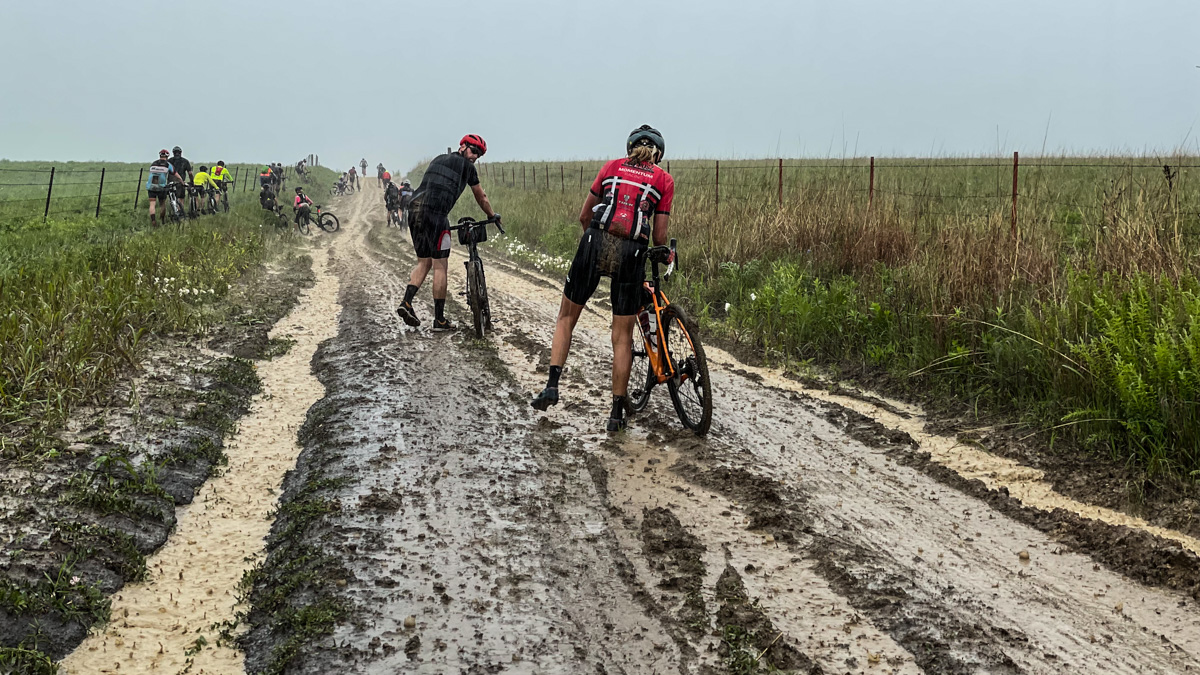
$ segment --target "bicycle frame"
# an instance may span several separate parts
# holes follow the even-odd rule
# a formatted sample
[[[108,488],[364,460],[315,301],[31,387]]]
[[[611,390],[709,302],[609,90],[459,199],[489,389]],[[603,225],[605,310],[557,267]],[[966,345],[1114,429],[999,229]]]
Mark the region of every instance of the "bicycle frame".
[[[657,349],[653,346],[650,339],[652,335],[647,335],[639,322],[637,323],[638,329],[642,334],[645,349],[650,365],[656,376],[658,385],[676,377],[677,373],[673,359],[671,359],[663,332],[663,313],[670,303],[665,294],[661,289],[661,281],[657,261],[652,261],[652,281],[643,281],[643,287],[650,296],[650,301],[642,305],[649,310],[652,306],[655,319],[655,330],[653,334],[657,339]],[[673,250],[675,243],[673,239],[670,246]]]

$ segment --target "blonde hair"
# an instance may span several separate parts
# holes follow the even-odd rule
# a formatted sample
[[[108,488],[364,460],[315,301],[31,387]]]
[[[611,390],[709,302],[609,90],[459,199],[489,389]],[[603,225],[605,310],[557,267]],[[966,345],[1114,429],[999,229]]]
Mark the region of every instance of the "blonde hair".
[[[656,164],[661,155],[657,148],[651,145],[640,145],[633,148],[629,153],[628,158],[633,162],[637,164]]]

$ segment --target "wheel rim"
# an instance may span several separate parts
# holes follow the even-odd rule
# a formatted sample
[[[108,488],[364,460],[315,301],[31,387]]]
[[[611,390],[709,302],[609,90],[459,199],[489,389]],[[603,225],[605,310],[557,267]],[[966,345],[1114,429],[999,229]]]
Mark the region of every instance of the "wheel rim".
[[[633,334],[634,343],[632,347],[632,364],[629,381],[628,396],[631,403],[637,410],[643,409],[648,398],[650,388],[649,383],[651,372],[649,360],[644,343],[639,341],[642,336],[639,330],[635,330]]]

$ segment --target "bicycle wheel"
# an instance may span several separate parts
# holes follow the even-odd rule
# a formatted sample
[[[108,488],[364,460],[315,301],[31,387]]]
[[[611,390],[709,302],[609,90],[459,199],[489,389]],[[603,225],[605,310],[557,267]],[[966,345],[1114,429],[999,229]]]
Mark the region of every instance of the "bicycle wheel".
[[[477,338],[482,339],[485,335],[486,330],[490,325],[490,317],[488,316],[486,284],[484,279],[482,262],[478,260],[471,260],[466,262],[467,280],[467,300],[473,316],[473,324]]]
[[[678,415],[685,426],[700,435],[706,434],[710,426],[712,413],[712,397],[706,358],[694,323],[682,308],[670,304],[663,313],[662,338],[675,369],[676,376],[666,382]]]
[[[327,232],[335,232],[340,228],[340,224],[336,216],[330,213],[322,213],[317,224],[323,230]]]
[[[218,207],[216,199],[214,195],[210,194],[207,199],[207,204],[209,213],[216,214],[218,210]]]
[[[298,217],[297,224],[298,230],[301,234],[308,235],[311,231],[310,227],[309,218],[305,216]]]
[[[656,381],[655,375],[651,367],[640,326],[633,331],[632,360],[627,396],[631,409],[635,412],[639,412],[645,409],[649,399],[651,391]]]
[[[177,199],[173,197],[169,199],[169,206],[168,210],[171,221],[177,224],[181,222],[183,215],[182,208]]]
[[[229,209],[228,192],[222,192],[222,197],[221,201],[224,212],[228,213]]]

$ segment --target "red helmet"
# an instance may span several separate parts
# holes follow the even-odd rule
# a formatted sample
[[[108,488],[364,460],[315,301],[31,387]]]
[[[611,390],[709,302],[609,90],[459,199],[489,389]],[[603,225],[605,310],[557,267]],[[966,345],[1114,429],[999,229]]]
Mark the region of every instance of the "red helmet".
[[[165,156],[169,156],[170,153],[165,149],[161,149],[159,153],[160,158],[161,157]]]
[[[385,181],[389,181],[391,180],[391,176],[390,172],[385,171],[382,175],[382,179]]]
[[[487,149],[486,143],[482,137],[476,134],[466,134],[460,141],[460,146],[465,144],[477,147],[480,151],[481,156],[486,153]]]

